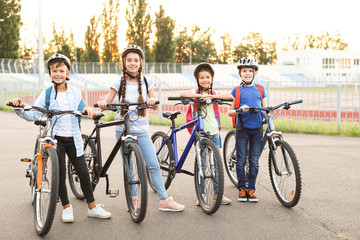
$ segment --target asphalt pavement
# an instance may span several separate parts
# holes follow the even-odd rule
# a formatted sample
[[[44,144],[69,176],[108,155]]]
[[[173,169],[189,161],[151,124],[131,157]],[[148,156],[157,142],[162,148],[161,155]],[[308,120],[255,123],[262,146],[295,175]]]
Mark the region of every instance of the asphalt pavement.
[[[101,179],[94,193],[96,202],[105,204],[104,208],[112,213],[112,218],[107,220],[88,218],[86,214],[87,208],[86,203],[75,198],[69,188],[69,196],[74,208],[75,223],[67,224],[61,222],[61,203],[57,204],[56,214],[53,225],[46,239],[360,239],[360,173],[360,138],[297,134],[284,134],[285,139],[293,147],[299,160],[302,177],[302,192],[300,202],[294,207],[289,209],[282,206],[273,192],[268,172],[267,159],[268,151],[264,151],[260,160],[260,170],[258,178],[256,195],[259,199],[259,203],[243,203],[236,201],[237,190],[225,174],[225,195],[233,201],[230,205],[222,206],[214,215],[208,215],[195,205],[196,200],[193,177],[178,173],[167,191],[178,202],[186,206],[185,210],[179,213],[158,211],[158,196],[149,188],[148,210],[144,221],[138,224],[133,222],[128,214],[123,192],[121,159],[118,155],[109,170],[110,188],[120,190],[119,197],[109,198],[105,193],[105,179]],[[0,112],[0,146],[1,150],[0,161],[1,168],[0,181],[0,227],[0,239],[40,239],[34,231],[33,210],[30,199],[30,188],[24,174],[28,164],[20,162],[20,158],[32,156],[38,128],[32,123],[19,118],[14,113]],[[107,156],[115,143],[114,128],[102,129],[102,137],[103,157]],[[185,130],[178,134],[179,149],[183,149],[190,134]],[[194,153],[193,149],[184,166],[185,169],[193,171],[194,163]],[[82,133],[89,133],[93,125],[91,120],[83,120],[82,125]],[[165,126],[150,126],[150,134],[160,130],[167,132],[169,128]],[[228,130],[222,130],[221,134],[223,140]]]

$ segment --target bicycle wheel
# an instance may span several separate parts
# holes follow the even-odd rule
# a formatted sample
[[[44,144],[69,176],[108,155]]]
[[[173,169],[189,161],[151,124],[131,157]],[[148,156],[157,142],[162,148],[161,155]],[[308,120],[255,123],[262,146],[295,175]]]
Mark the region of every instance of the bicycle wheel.
[[[40,144],[39,138],[41,137],[39,136],[37,136],[34,151],[34,158],[31,162],[28,169],[30,176],[30,182],[29,184],[31,188],[31,201],[32,205],[34,205],[36,189],[36,185],[35,180],[36,182],[36,176],[37,160]]]
[[[163,181],[166,189],[169,187],[176,174],[176,170],[174,156],[174,152],[172,143],[169,141],[166,142],[164,146],[161,150],[162,151],[158,152],[163,142],[167,137],[167,136],[164,132],[158,131],[153,134],[151,138],[156,152],[157,154],[157,158],[159,163]],[[150,186],[156,193],[156,190],[154,186],[151,181],[150,172],[146,166],[147,172],[147,178]]]
[[[200,154],[196,156],[195,161],[194,174],[195,172],[195,189],[198,201],[204,212],[208,214],[212,214],[216,212],[220,206],[222,201],[224,186],[224,176],[222,162],[220,153],[217,146],[213,142],[208,139],[202,139],[199,144]]]
[[[286,142],[282,140],[275,140],[276,149],[270,148],[269,157],[268,156],[269,171],[271,182],[276,195],[279,200],[284,206],[289,208],[295,206],[298,202],[300,198],[301,192],[301,176],[299,164],[295,154],[293,150],[290,145]],[[275,169],[278,168],[279,172],[277,174]]]
[[[148,195],[145,169],[143,156],[139,147],[136,143],[131,143],[127,145],[128,154],[123,154],[124,158],[123,166],[124,174],[124,183],[126,199],[129,212],[134,222],[140,223],[145,217],[147,209],[147,199]]]
[[[68,176],[70,188],[75,197],[80,200],[86,199],[82,191],[80,183],[80,180],[73,166],[69,160],[68,161]],[[97,156],[96,149],[96,147],[94,142],[91,138],[86,146],[84,146],[84,156],[91,180],[93,179],[94,167],[94,163]],[[82,138],[84,145],[86,141],[88,137],[88,136],[84,134],[82,134]]]
[[[49,231],[52,225],[55,214],[56,206],[57,202],[59,179],[59,169],[57,152],[54,148],[48,147],[43,150],[43,161],[42,168],[41,185],[36,187],[39,187],[39,191],[36,190],[34,208],[34,214],[35,230],[38,235],[42,236],[46,235]]]
[[[236,170],[236,147],[235,130],[233,130],[228,132],[226,136],[224,141],[223,154],[224,166],[226,170],[228,176],[231,182],[237,187],[238,183],[237,175]]]

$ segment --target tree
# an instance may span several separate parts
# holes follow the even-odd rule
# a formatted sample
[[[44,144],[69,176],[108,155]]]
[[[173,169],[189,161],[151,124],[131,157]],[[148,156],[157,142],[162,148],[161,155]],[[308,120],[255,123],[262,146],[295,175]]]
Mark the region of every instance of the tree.
[[[242,39],[240,45],[236,46],[234,51],[233,54],[236,59],[239,59],[245,57],[253,56],[259,63],[260,64],[273,64],[276,58],[276,42],[268,42],[264,40],[260,33],[254,32],[250,32],[247,36]]]
[[[104,6],[102,16],[101,15],[103,33],[104,43],[104,49],[102,57],[103,62],[118,62],[120,59],[118,44],[118,33],[117,35],[119,21],[120,5],[119,0],[108,0],[108,2],[104,1]]]
[[[232,45],[232,40],[229,34],[230,33],[226,33],[222,36],[221,36],[223,48],[222,49],[219,58],[219,63],[224,64],[232,63],[233,62],[232,53],[232,49],[231,51]]]
[[[310,33],[303,37],[297,34],[294,38],[289,37],[284,41],[285,43],[281,50],[285,51],[292,50],[309,49],[314,48],[328,50],[348,50],[348,44],[344,42],[339,32],[336,32],[334,36],[329,33],[330,32],[325,31],[318,34]]]
[[[189,62],[190,48],[190,44],[191,38],[187,33],[187,29],[185,26],[179,33],[177,37],[175,39],[176,46],[175,59],[176,62]]]
[[[99,62],[100,59],[99,54],[99,39],[101,35],[100,33],[97,33],[97,29],[99,20],[98,21],[94,15],[90,20],[90,24],[87,28],[87,30],[85,34],[85,50],[83,54],[81,55],[80,62]]]
[[[1,18],[0,25],[0,58],[6,58],[17,59],[19,56],[18,50],[19,50],[20,33],[20,29],[22,24],[20,13],[21,7],[21,0],[0,0],[0,20]]]
[[[150,46],[149,45],[150,35],[152,31],[152,22],[151,17],[147,9],[148,4],[146,0],[128,0],[128,5],[126,9],[126,19],[128,24],[128,28],[126,32],[126,39],[129,44],[135,44],[140,46],[146,54],[147,61],[151,61],[151,54],[149,50]]]
[[[173,39],[175,25],[175,21],[171,18],[169,16],[165,17],[165,13],[164,9],[162,5],[160,5],[159,12],[156,13],[156,19],[155,21],[156,31],[155,35],[157,39],[154,49],[154,53],[156,62],[175,62],[175,57],[176,45]]]
[[[194,25],[191,30],[192,35],[190,37],[187,33],[187,29],[185,27],[179,34],[175,39],[177,45],[176,54],[176,62],[190,62],[190,57],[192,62],[198,63],[201,62],[216,62],[216,60],[212,60],[218,58],[215,46],[215,43],[211,39],[213,29],[209,28],[203,32],[201,31],[200,27]]]

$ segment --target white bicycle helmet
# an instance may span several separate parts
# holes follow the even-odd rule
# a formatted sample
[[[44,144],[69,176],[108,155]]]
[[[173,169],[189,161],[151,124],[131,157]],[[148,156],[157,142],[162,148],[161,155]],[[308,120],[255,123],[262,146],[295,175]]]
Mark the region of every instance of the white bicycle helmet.
[[[133,44],[129,45],[128,45],[123,51],[121,55],[121,57],[123,60],[125,56],[130,52],[134,52],[139,54],[142,59],[144,59],[144,53],[142,49],[137,45]]]
[[[59,61],[64,63],[67,67],[70,72],[71,66],[71,62],[69,58],[63,54],[59,53],[57,53],[53,55],[47,60],[47,66],[50,73],[50,65],[52,62]]]
[[[242,58],[238,61],[237,68],[240,69],[243,67],[250,67],[256,70],[256,72],[259,68],[258,63],[253,57],[248,57],[250,58],[244,57],[246,58]]]

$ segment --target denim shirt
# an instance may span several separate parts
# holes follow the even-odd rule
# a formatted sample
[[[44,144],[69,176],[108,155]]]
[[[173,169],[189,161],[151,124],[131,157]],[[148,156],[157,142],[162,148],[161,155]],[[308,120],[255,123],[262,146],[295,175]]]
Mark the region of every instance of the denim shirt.
[[[81,91],[77,88],[67,84],[67,89],[66,93],[69,98],[70,106],[70,110],[77,111],[81,111],[86,105],[84,101],[82,100]],[[77,157],[83,155],[83,144],[79,125],[78,118],[71,114],[72,128],[72,137],[74,138],[74,142],[76,149]],[[18,116],[28,121],[34,121],[40,118],[44,114],[40,112],[33,109],[30,111],[25,111],[22,109],[16,109],[15,111]],[[50,96],[50,101],[49,110],[54,110],[59,109],[59,105],[57,99],[55,99],[55,90],[53,87]],[[45,108],[46,90],[43,90],[35,102],[34,105],[41,108]],[[54,116],[52,120],[53,126],[52,135],[53,139],[58,131],[58,126],[55,124],[57,116]]]

